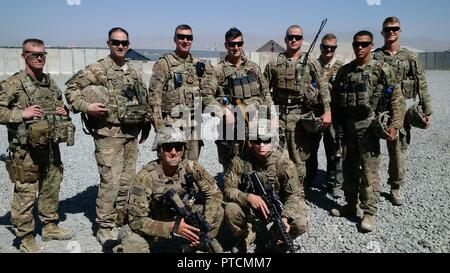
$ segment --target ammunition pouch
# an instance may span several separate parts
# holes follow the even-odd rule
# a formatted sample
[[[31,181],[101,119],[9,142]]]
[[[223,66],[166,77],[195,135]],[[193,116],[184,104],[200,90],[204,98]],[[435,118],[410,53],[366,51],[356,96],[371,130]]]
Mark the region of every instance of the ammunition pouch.
[[[414,80],[412,79],[406,79],[402,81],[402,91],[405,98],[406,99],[415,98],[417,93],[415,89],[416,89],[416,84]]]
[[[148,106],[146,105],[134,105],[132,106],[127,106],[123,108],[120,109],[123,111],[119,111],[119,121],[124,125],[138,125],[142,124],[146,121]]]
[[[69,120],[65,120],[67,121],[59,121],[54,123],[54,126],[52,134],[53,134],[53,142],[56,143],[66,143],[68,147],[73,146],[74,146],[75,142],[75,129],[76,131],[75,125]]]
[[[29,138],[28,138],[30,146],[37,147],[46,146],[49,144],[50,130],[50,126],[48,121],[46,120],[41,120],[30,124],[28,128],[29,134]]]

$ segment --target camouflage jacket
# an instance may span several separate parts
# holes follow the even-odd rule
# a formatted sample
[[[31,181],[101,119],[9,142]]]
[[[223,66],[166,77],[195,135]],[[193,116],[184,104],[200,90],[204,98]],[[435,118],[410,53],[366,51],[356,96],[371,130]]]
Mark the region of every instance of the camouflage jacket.
[[[401,85],[402,92],[406,100],[407,99],[414,99],[418,96],[425,115],[430,116],[432,113],[432,109],[431,98],[428,89],[428,85],[423,67],[420,61],[414,53],[405,48],[401,48],[393,57],[384,47],[376,50],[374,54],[375,59],[384,61],[390,65],[396,75],[397,79]]]
[[[51,78],[49,74],[44,74],[44,82],[40,82],[28,75],[24,70],[6,79],[0,86],[0,123],[6,125],[8,129],[8,137],[10,144],[10,148],[12,148],[19,145],[18,134],[18,127],[24,123],[22,116],[23,111],[28,107],[35,105],[39,105],[44,111],[56,111],[56,108],[61,107],[65,107],[63,102],[62,93],[55,81]]]
[[[193,175],[194,186],[197,198],[197,202],[204,206],[204,214],[208,223],[212,224],[222,203],[223,196],[218,187],[214,178],[201,166],[195,162],[186,160],[181,162],[177,171],[173,178],[169,178],[164,175],[161,165],[156,160],[143,167],[136,177],[133,183],[128,204],[128,214],[131,228],[134,231],[148,236],[170,238],[171,234],[171,230],[169,230],[169,222],[174,221],[174,215],[163,199],[164,193],[169,189],[173,188],[182,197],[190,189],[184,175],[188,173]],[[189,210],[193,204],[186,204]]]
[[[322,62],[320,58],[318,58],[312,62],[312,65],[319,75],[321,77],[323,77],[325,82],[329,83],[329,90],[331,91],[332,87],[332,83],[335,81],[338,70],[344,65],[344,63],[334,58],[329,64],[325,65]]]
[[[301,206],[303,193],[303,189],[301,188],[295,164],[279,151],[275,150],[268,158],[265,163],[258,161],[253,154],[249,151],[239,156],[234,158],[228,171],[225,175],[225,179],[224,197],[227,202],[233,202],[238,204],[242,207],[249,207],[250,205],[247,200],[248,195],[253,193],[253,187],[249,179],[250,174],[256,170],[262,182],[272,184],[276,192],[279,196],[285,206],[282,216],[288,218],[293,218],[300,210],[307,206]]]
[[[404,116],[405,106],[404,99],[401,92],[400,87],[397,83],[395,75],[389,65],[381,61],[371,59],[367,65],[362,66],[358,66],[355,61],[343,66],[338,72],[333,88],[332,94],[333,118],[333,124],[337,130],[342,130],[344,121],[349,119],[354,122],[357,122],[370,119],[380,112],[389,111],[391,118],[389,127],[398,129],[402,128]],[[368,128],[370,124],[369,122],[366,127]]]
[[[203,82],[207,75],[212,73],[212,68],[209,63],[203,62],[189,54],[188,59],[183,59],[179,57],[174,52],[165,55],[153,66],[153,73],[149,84],[150,100],[154,115],[155,128],[160,128],[164,125],[163,116],[171,114],[174,107],[179,106],[184,106],[189,108],[192,113],[196,107],[201,107],[202,94],[201,96]],[[202,69],[199,65],[203,65]]]
[[[265,69],[264,74],[269,83],[269,86],[272,91],[272,95],[274,103],[283,107],[293,107],[299,109],[303,109],[304,112],[315,110],[330,111],[330,103],[331,99],[328,85],[309,60],[303,69],[303,65],[305,54],[297,61],[287,58],[286,53],[281,53],[276,60],[270,62]]]
[[[117,100],[112,94],[120,93],[129,86],[131,86],[136,89],[138,93],[143,95],[145,103],[148,103],[148,99],[147,92],[143,84],[141,74],[128,61],[126,64],[127,69],[120,67],[112,60],[110,56],[104,58],[80,71],[71,78],[66,84],[65,96],[69,105],[74,113],[82,112],[87,114],[87,109],[91,102],[86,101],[82,94],[82,90],[89,86],[102,86],[107,88],[109,101],[107,106],[109,115],[119,107],[118,103],[124,103],[120,100]],[[139,126],[122,126],[103,120],[97,126],[97,134],[110,137],[120,137],[133,138],[138,136],[140,132]]]
[[[240,66],[238,67],[231,63],[226,59],[221,61],[214,69],[214,72],[207,79],[204,86],[203,101],[206,106],[215,105],[223,106],[229,103],[236,107],[235,99],[240,99],[246,105],[253,105],[257,107],[260,105],[273,105],[270,95],[267,81],[263,75],[259,66],[244,56]],[[224,101],[225,96],[228,102]]]

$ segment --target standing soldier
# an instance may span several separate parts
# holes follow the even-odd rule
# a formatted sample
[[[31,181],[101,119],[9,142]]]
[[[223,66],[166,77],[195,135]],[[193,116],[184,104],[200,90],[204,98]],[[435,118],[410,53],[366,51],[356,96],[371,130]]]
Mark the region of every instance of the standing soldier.
[[[243,51],[244,41],[242,32],[236,28],[230,28],[225,35],[225,47],[227,50],[227,57],[215,67],[214,72],[205,85],[204,102],[207,106],[219,106],[222,111],[224,119],[219,127],[219,133],[220,137],[216,144],[218,149],[219,161],[226,172],[232,159],[245,149],[245,140],[248,134],[248,124],[249,114],[244,110],[251,110],[246,106],[254,106],[254,110],[263,105],[269,107],[273,105],[268,88],[267,82],[258,65],[250,60],[245,56]],[[237,114],[245,117],[247,125],[244,130],[238,131],[238,124],[233,113],[236,108]]]
[[[35,221],[33,215],[34,202],[38,199],[38,204],[39,217],[43,225],[42,234],[43,241],[58,240],[67,240],[73,237],[72,232],[57,226],[59,219],[58,213],[60,185],[63,178],[63,167],[58,143],[65,142],[69,145],[73,145],[74,127],[70,120],[67,109],[64,105],[61,91],[50,75],[43,73],[47,52],[43,41],[36,39],[26,39],[22,46],[23,50],[22,57],[25,61],[26,69],[10,77],[1,85],[0,94],[0,123],[7,125],[10,154],[6,161],[8,173],[15,186],[11,209],[12,221],[17,230],[17,235],[20,240],[20,251],[28,253],[40,252],[35,240]]]
[[[186,223],[187,220],[177,215],[168,202],[166,196],[169,190],[174,190],[180,198],[179,202],[191,213],[198,211],[205,216],[206,222],[211,226],[211,230],[206,231],[211,242],[212,251],[216,253],[224,252],[216,238],[223,219],[222,194],[212,176],[208,173],[198,163],[182,158],[187,142],[182,131],[176,128],[166,127],[160,129],[156,136],[152,149],[158,153],[158,160],[149,163],[139,172],[133,183],[128,206],[129,227],[125,227],[120,234],[121,244],[115,248],[116,252],[131,253],[148,253],[156,240],[161,238],[170,239],[177,237],[182,237],[193,246],[200,246],[199,229]]]
[[[260,195],[255,191],[255,187],[250,178],[255,171],[265,189],[272,189],[279,197],[284,209],[280,213],[283,224],[293,240],[307,231],[308,227],[308,208],[303,198],[303,190],[298,180],[298,176],[295,164],[274,147],[277,142],[278,128],[271,125],[270,121],[261,119],[258,125],[257,138],[250,140],[250,148],[239,156],[234,158],[225,176],[225,184],[224,193],[225,199],[228,203],[225,209],[225,220],[232,233],[237,239],[235,252],[247,252],[249,245],[257,238],[254,230],[257,222],[268,220],[269,211],[268,205]],[[277,241],[278,238],[269,241]]]
[[[343,180],[342,173],[341,150],[333,126],[331,126],[323,132],[323,138],[327,161],[327,175],[328,189],[332,196],[336,198],[341,197],[341,189]],[[343,63],[335,58],[335,54],[337,47],[337,37],[333,34],[326,34],[322,39],[320,47],[321,54],[318,59],[314,60],[312,64],[318,73],[329,85],[330,91],[338,70],[342,67]],[[318,165],[318,159],[317,155],[322,137],[322,133],[318,133],[314,135],[314,140],[310,158],[306,162],[306,184],[311,184],[317,175]],[[316,115],[320,115],[323,113],[316,113]]]
[[[136,164],[138,156],[138,137],[143,127],[147,128],[142,134],[140,143],[144,142],[148,136],[148,128],[149,120],[146,90],[143,85],[141,75],[125,58],[130,45],[128,32],[122,28],[114,28],[109,31],[108,43],[110,50],[110,55],[89,66],[85,69],[79,72],[66,83],[67,87],[65,95],[68,102],[75,113],[81,112],[84,121],[94,139],[95,145],[95,155],[101,179],[96,205],[98,230],[97,239],[102,245],[114,239],[111,232],[114,227],[123,225],[124,209],[128,196],[128,191],[136,172]]]
[[[176,27],[174,39],[176,46],[175,52],[164,55],[154,66],[152,76],[149,86],[149,91],[152,98],[151,102],[154,114],[154,122],[156,130],[163,128],[168,125],[187,130],[186,135],[188,142],[185,155],[190,160],[198,161],[203,143],[199,138],[198,131],[199,124],[202,120],[195,120],[194,113],[196,109],[201,109],[201,82],[207,72],[212,70],[208,64],[202,62],[190,54],[190,50],[194,39],[192,28],[187,25],[180,25]]]
[[[356,59],[339,70],[332,92],[333,117],[334,125],[343,146],[343,158],[344,192],[347,205],[331,211],[332,215],[337,217],[356,216],[358,201],[358,191],[360,191],[361,208],[364,213],[364,217],[361,224],[361,229],[369,233],[375,229],[375,221],[374,217],[378,210],[380,195],[380,179],[379,175],[380,155],[380,137],[393,141],[397,138],[398,130],[403,127],[404,103],[400,88],[395,81],[395,76],[391,68],[385,62],[374,60],[371,53],[373,45],[373,34],[367,31],[360,31],[354,36],[353,45]],[[391,119],[386,121],[385,111],[389,113]]]
[[[406,152],[411,139],[411,126],[418,127],[424,129],[428,128],[431,124],[432,106],[424,70],[418,58],[410,51],[405,48],[400,48],[400,36],[401,28],[399,19],[395,17],[390,17],[384,20],[382,34],[384,38],[384,46],[375,51],[375,59],[382,60],[389,64],[394,71],[400,84],[403,95],[405,99],[415,99],[419,96],[419,103],[409,109],[404,122],[404,126],[400,131],[400,137],[396,140],[387,142],[390,160],[389,165],[389,176],[388,183],[391,187],[391,200],[394,205],[400,206],[404,204],[405,200],[401,190],[405,183],[406,171],[405,163],[406,159]]]
[[[305,60],[305,56],[302,52],[303,38],[303,29],[297,25],[293,25],[288,28],[286,32],[285,42],[287,47],[287,51],[280,54],[276,60],[271,62],[266,66],[264,74],[268,80],[272,93],[274,103],[280,107],[282,146],[286,147],[289,152],[290,158],[297,166],[300,182],[303,185],[306,173],[305,162],[309,157],[312,150],[312,134],[317,133],[322,131],[331,125],[331,118],[330,97],[328,84],[323,81],[309,60]],[[324,115],[320,118],[311,117],[310,115],[311,111],[320,111]],[[310,116],[310,118],[306,119],[306,116]]]

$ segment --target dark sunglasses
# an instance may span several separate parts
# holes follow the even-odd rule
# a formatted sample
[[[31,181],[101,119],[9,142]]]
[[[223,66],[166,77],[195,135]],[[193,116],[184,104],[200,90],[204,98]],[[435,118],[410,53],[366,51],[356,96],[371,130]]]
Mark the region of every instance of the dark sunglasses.
[[[165,152],[171,152],[174,148],[176,151],[177,152],[181,152],[183,150],[184,146],[184,144],[182,143],[169,143],[167,144],[162,144],[162,150]]]
[[[23,52],[26,54],[30,54],[29,57],[36,58],[36,59],[40,57],[41,58],[46,58],[47,52],[38,52],[28,51]]]
[[[130,42],[127,40],[117,40],[111,39],[110,41],[113,46],[118,46],[122,45],[122,46],[126,47],[130,45]]]
[[[237,47],[235,46],[242,47],[244,45],[244,41],[239,41],[237,42],[227,42],[227,45],[232,48]]]
[[[193,35],[192,35],[176,34],[176,39],[181,40],[181,41],[187,39],[185,40],[192,41],[193,41],[194,37],[193,39]]]
[[[329,50],[334,51],[338,48],[337,44],[336,46],[333,46],[321,44],[322,45],[320,45],[323,50]]]
[[[258,139],[256,140],[252,140],[251,143],[257,145],[261,145],[262,143],[266,144],[266,145],[271,143],[272,141],[272,139],[262,140],[263,139]]]
[[[286,36],[287,40],[292,41],[295,39],[297,41],[299,41],[303,39],[303,36],[301,35],[288,35]]]
[[[400,31],[401,28],[399,27],[384,27],[383,30],[383,32],[388,33],[392,32],[391,31],[395,33],[396,32]]]
[[[353,42],[352,44],[353,48],[360,48],[358,47],[366,48],[372,45],[374,43],[372,42]]]

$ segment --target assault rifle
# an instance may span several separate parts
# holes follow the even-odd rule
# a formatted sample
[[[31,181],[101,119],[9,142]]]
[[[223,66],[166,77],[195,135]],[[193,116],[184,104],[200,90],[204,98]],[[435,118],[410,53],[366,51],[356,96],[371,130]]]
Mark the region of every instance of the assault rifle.
[[[284,242],[288,253],[296,253],[296,248],[292,239],[288,233],[286,232],[286,228],[282,220],[282,211],[284,210],[284,206],[278,196],[275,192],[272,186],[268,187],[264,187],[257,173],[253,172],[250,176],[251,181],[256,195],[261,196],[267,206],[269,210],[268,220],[267,218],[268,223],[273,222],[276,228],[281,240]]]
[[[205,218],[200,212],[190,213],[181,199],[174,189],[169,189],[164,195],[165,200],[175,211],[179,217],[184,219],[186,223],[190,225],[199,229],[200,231],[198,235],[202,244],[204,251],[208,253],[218,253],[213,244],[212,240],[209,238],[208,233],[212,228]],[[182,219],[178,219],[177,222],[181,220]]]

